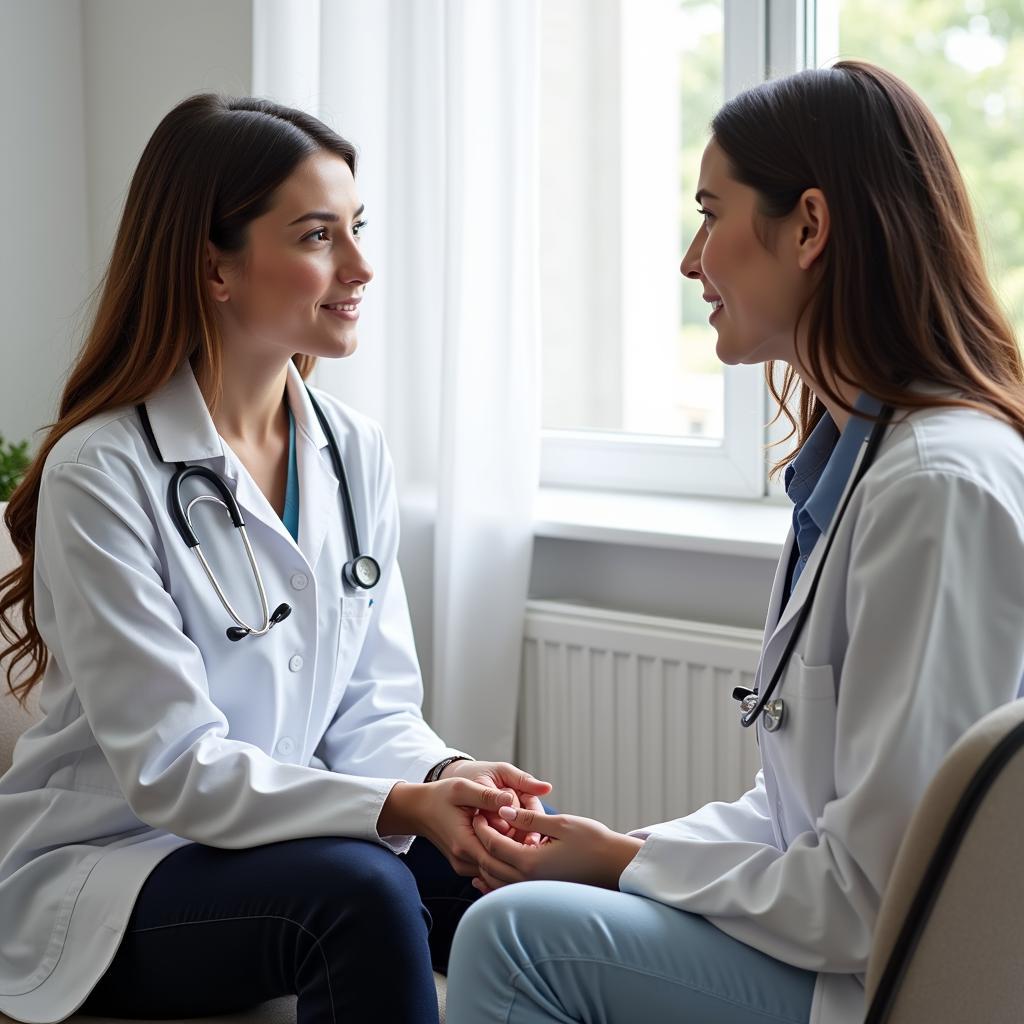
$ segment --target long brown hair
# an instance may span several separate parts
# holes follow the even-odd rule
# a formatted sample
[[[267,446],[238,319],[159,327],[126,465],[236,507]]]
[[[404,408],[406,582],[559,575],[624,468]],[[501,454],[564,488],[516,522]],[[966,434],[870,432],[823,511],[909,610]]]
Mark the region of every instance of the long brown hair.
[[[87,419],[114,407],[140,403],[165,384],[188,358],[208,406],[214,411],[221,388],[220,340],[212,301],[204,286],[207,241],[244,258],[248,224],[272,207],[276,190],[304,158],[320,150],[340,155],[355,174],[356,153],[352,145],[311,115],[261,99],[202,94],[184,100],[164,117],[148,141],[132,179],[108,268],[98,288],[99,296],[92,325],[64,388],[57,417],[21,483],[12,494],[4,518],[22,564],[0,580],[0,632],[6,645],[0,656],[7,659],[7,685],[23,704],[45,670],[49,655],[35,624],[33,584],[35,529],[41,475],[48,454],[63,435]],[[316,358],[299,354],[292,358],[304,379],[313,370]],[[26,662],[24,677],[15,685],[16,667]],[[20,617],[11,614],[20,605]]]
[[[889,405],[906,408],[962,406],[989,412],[1024,433],[1024,365],[1012,329],[988,279],[968,194],[952,152],[935,118],[913,90],[891,73],[863,61],[842,61],[827,69],[810,70],[756,86],[725,104],[712,122],[713,138],[728,157],[732,177],[758,192],[759,235],[767,247],[772,221],[789,215],[806,189],[820,187],[829,205],[831,228],[815,292],[797,322],[807,317],[806,348],[799,353],[809,373],[825,396],[850,413],[853,409],[836,390],[837,382],[862,390]],[[798,447],[773,467],[776,472],[792,460],[825,410],[823,405],[790,365],[778,386],[773,362],[766,366],[767,385],[790,425]],[[948,397],[908,390],[906,384],[917,381],[940,385],[963,397]],[[794,417],[787,404],[799,385],[799,413]]]

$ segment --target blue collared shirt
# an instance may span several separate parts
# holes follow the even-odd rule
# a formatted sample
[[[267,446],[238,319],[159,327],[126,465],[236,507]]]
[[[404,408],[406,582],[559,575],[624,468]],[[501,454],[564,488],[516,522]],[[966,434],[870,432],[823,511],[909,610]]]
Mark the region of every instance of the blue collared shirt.
[[[787,495],[794,503],[793,526],[795,545],[789,592],[791,594],[818,539],[828,530],[864,442],[871,432],[873,422],[852,414],[842,434],[827,411],[813,430],[797,456],[785,471],[785,487]],[[877,415],[882,403],[862,392],[853,406],[856,412]]]

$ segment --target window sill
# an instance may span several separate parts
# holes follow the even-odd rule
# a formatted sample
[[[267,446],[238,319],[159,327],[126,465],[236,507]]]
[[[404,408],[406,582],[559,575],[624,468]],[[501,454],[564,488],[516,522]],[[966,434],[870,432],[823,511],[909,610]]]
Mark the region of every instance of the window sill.
[[[777,499],[737,499],[666,496],[543,487],[538,492],[534,510],[535,536],[720,554],[776,560],[780,557],[791,519],[791,504]]]

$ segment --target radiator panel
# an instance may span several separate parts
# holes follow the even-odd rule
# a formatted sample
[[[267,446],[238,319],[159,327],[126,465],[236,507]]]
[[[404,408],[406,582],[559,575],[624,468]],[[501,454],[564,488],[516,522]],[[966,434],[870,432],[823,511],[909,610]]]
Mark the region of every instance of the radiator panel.
[[[522,683],[518,729],[518,762],[555,786],[550,801],[562,811],[594,817],[621,831],[681,816],[709,801],[734,799],[750,787],[760,763],[753,730],[741,729],[732,688],[751,685],[762,639],[759,631],[629,614],[554,602],[529,601],[524,636]]]

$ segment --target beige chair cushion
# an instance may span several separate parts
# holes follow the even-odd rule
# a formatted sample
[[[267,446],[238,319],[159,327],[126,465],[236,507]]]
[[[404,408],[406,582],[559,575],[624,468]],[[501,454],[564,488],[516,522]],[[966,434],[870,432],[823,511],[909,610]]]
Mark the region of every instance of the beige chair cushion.
[[[267,1002],[251,1010],[239,1013],[213,1017],[189,1018],[185,1021],[164,1021],[163,1024],[295,1024],[296,997],[289,996]],[[76,1015],[67,1019],[68,1024],[152,1024],[151,1021],[121,1018],[106,1018],[83,1015]],[[0,1024],[6,1024],[12,1019],[0,1014]]]
[[[1024,752],[1017,752],[1009,760],[985,795],[960,844],[898,989],[889,1021],[893,1024],[927,1021],[1006,1023],[1024,1020],[1024,871],[1024,826],[1021,797],[1024,792]],[[867,976],[867,995],[873,996],[922,879],[944,831],[962,795],[992,750],[1024,720],[1024,699],[1000,707],[976,723],[951,749],[911,820],[880,909]]]
[[[288,996],[267,1002],[252,1010],[240,1013],[213,1017],[190,1018],[185,1021],[163,1021],[163,1024],[295,1024],[296,997]],[[67,1019],[70,1024],[153,1024],[149,1021],[104,1018],[82,1015],[77,1015]],[[438,995],[440,1024],[445,1024],[446,1014],[446,978],[435,972],[435,984]],[[0,1013],[0,1024],[7,1024],[11,1019]]]

